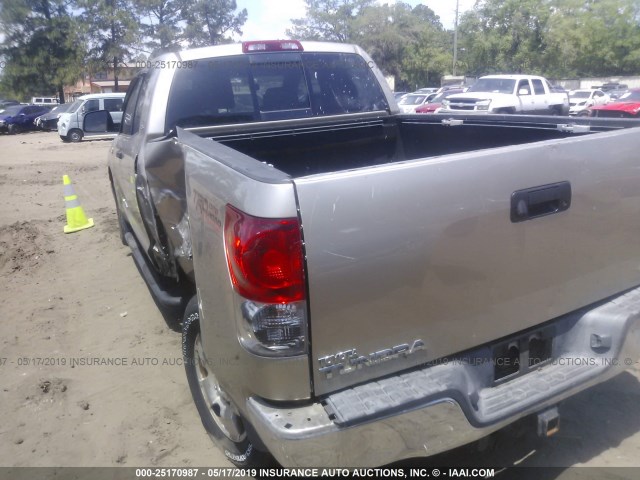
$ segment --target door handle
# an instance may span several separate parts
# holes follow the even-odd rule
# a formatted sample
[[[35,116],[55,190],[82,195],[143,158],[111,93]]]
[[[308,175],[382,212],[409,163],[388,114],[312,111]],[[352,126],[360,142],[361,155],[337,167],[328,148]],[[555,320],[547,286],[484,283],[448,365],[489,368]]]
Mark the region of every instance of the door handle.
[[[556,183],[530,188],[513,192],[511,196],[511,210],[510,214],[512,223],[516,223],[565,211],[570,208],[572,192],[570,182],[565,181]]]
[[[124,156],[122,152],[118,151],[119,152],[115,152],[117,153],[115,154],[118,159],[123,159]]]

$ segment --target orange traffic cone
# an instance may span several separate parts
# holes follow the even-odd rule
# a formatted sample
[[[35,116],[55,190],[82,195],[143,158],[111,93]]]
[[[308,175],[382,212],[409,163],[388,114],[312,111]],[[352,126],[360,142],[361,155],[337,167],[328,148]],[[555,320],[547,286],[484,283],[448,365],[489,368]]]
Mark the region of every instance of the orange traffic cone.
[[[64,195],[66,207],[66,212],[67,224],[64,228],[64,233],[70,233],[89,228],[94,227],[94,222],[92,218],[87,219],[83,209],[80,204],[79,200],[74,190],[68,175],[63,176]]]

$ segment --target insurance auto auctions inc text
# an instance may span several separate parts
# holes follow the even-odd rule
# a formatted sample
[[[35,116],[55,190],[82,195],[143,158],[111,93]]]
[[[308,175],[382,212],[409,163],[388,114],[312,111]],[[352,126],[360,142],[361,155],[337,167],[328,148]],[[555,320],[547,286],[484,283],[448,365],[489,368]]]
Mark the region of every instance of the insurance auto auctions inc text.
[[[495,469],[449,468],[444,469],[432,468],[396,468],[392,469],[388,468],[360,468],[356,469],[314,468],[277,468],[272,469],[259,469],[259,477],[270,477],[275,478],[279,477],[334,478],[338,477],[343,478],[421,478],[491,478],[495,476]]]

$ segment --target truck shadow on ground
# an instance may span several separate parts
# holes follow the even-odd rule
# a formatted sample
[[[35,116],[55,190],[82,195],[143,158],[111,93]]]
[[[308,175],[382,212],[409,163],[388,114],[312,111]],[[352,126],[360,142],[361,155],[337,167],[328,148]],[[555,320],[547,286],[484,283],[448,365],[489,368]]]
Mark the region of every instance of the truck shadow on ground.
[[[613,471],[597,468],[568,469],[573,465],[589,463],[599,467],[640,466],[639,448],[635,445],[623,445],[624,441],[640,432],[640,383],[637,377],[627,371],[606,382],[574,396],[559,405],[560,417],[560,431],[551,438],[542,439],[537,436],[535,418],[529,417],[493,434],[486,439],[436,456],[420,459],[412,459],[394,463],[395,467],[414,468],[433,468],[438,467],[463,468],[496,468],[496,478],[507,479],[565,480],[576,478],[586,479],[615,478],[638,478],[638,468],[618,469]],[[612,449],[618,449],[599,459],[595,458]],[[551,468],[524,468],[520,467],[555,467]]]

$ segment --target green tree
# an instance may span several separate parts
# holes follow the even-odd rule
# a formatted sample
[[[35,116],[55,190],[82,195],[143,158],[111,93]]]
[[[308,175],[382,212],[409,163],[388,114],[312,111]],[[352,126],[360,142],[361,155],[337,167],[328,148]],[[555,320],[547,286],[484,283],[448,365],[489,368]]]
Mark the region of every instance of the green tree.
[[[138,52],[138,46],[141,40],[139,32],[139,21],[137,17],[131,0],[77,0],[78,6],[83,9],[81,19],[86,29],[85,33],[90,46],[88,61],[90,65],[99,65],[98,69],[113,68],[114,74],[114,91],[119,91],[119,67],[125,62],[133,58]]]
[[[409,5],[402,3],[396,3],[391,5],[387,4],[365,8],[354,23],[357,33],[355,41],[369,53],[378,65],[386,74],[390,74],[399,79],[401,75],[402,61],[408,46],[417,42],[421,28],[420,23],[412,14],[412,10]]]
[[[0,6],[0,30],[5,35],[0,47],[0,56],[6,63],[2,72],[1,85],[3,92],[26,99],[32,95],[49,95],[56,92],[61,102],[64,102],[63,85],[74,82],[81,72],[83,52],[76,25],[70,14],[65,0],[4,0]]]
[[[241,28],[247,20],[247,10],[243,9],[236,13],[237,5],[235,0],[182,0],[181,12],[186,25],[183,35],[191,47],[214,45],[231,42],[229,35],[233,33],[242,34]]]
[[[640,69],[640,2],[636,0],[479,0],[473,10],[463,15],[459,31],[467,73],[476,75],[498,72],[519,73],[540,73],[553,78],[576,76],[608,76],[630,74],[637,74]]]
[[[408,84],[411,90],[423,86],[438,86],[443,75],[451,72],[452,60],[452,39],[448,32],[431,28],[425,28],[416,43],[408,47],[402,61],[402,80]]]
[[[636,0],[600,0],[596,1],[554,0],[550,2],[555,13],[549,23],[548,39],[549,51],[548,70],[559,76],[603,76],[637,74],[640,70],[640,3]]]
[[[287,30],[287,35],[293,38],[301,40],[315,40],[334,41],[348,43],[356,43],[358,36],[358,28],[356,24],[359,15],[364,9],[373,5],[376,0],[305,0],[307,13],[306,17],[298,19],[291,19],[294,28]]]
[[[437,15],[429,8],[423,5],[413,8],[405,3],[399,3],[372,6],[365,8],[355,23],[357,33],[356,42],[368,52],[385,73],[393,75],[399,84],[410,84],[412,89],[415,85],[438,84],[442,71],[442,60],[451,58],[443,52],[448,46],[448,36],[445,32]]]
[[[182,4],[180,0],[135,0],[135,6],[141,21],[141,31],[145,38],[145,45],[152,57],[165,52],[178,50],[180,47],[179,42],[183,34],[183,30],[180,25]]]
[[[473,10],[463,15],[459,29],[460,47],[464,49],[467,64],[473,74],[501,72],[518,73],[540,73],[544,66],[544,53],[547,47],[545,39],[545,34],[551,13],[549,0],[486,0],[477,2]]]

